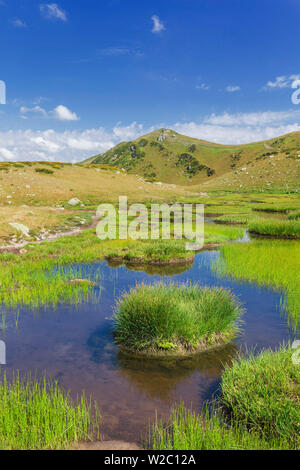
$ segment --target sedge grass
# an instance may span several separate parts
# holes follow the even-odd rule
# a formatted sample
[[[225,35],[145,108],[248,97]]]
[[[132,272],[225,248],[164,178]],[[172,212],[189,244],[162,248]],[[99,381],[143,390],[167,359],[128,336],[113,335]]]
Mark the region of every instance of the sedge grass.
[[[299,324],[300,318],[300,245],[297,241],[270,240],[267,241],[260,240],[249,243],[224,245],[221,249],[222,259],[214,268],[222,274],[229,275],[234,278],[240,280],[247,280],[265,286],[282,290],[281,308],[287,314],[291,324],[295,327]]]
[[[274,352],[270,350],[263,351],[257,358],[252,355],[246,359],[240,359],[235,361],[231,368],[226,364],[222,378],[222,404],[229,412],[233,421],[243,425],[267,439],[284,439],[293,448],[299,448],[300,444],[300,366],[292,360],[293,350],[283,347]]]
[[[238,331],[237,322],[242,312],[241,305],[235,296],[227,290],[220,288],[211,289],[207,288],[202,288],[188,284],[168,284],[158,283],[152,286],[143,284],[138,285],[128,293],[124,293],[117,301],[114,319],[115,341],[124,348],[139,352],[154,353],[165,351],[181,354],[200,351],[212,347],[221,345],[232,340]]]
[[[152,427],[146,440],[148,448],[155,450],[177,450],[190,451],[201,450],[286,450],[290,448],[289,444],[285,440],[273,439],[268,440],[254,432],[250,432],[245,426],[238,424],[226,422],[221,412],[216,407],[212,410],[205,408],[200,415],[195,413],[192,409],[186,409],[183,404],[178,407],[171,410],[170,416],[167,422],[161,420],[156,422]]]
[[[76,402],[72,401],[69,395],[60,390],[56,382],[39,381],[31,379],[24,381],[17,374],[9,384],[5,375],[0,385],[0,450],[30,450],[65,449],[82,440],[87,440],[98,435],[98,423],[99,415],[97,409],[95,418],[91,419],[91,403],[82,395]]]
[[[247,225],[249,221],[250,219],[251,221],[251,216],[247,215],[237,215],[233,214],[231,215],[227,215],[221,216],[214,218],[214,220],[216,223],[233,225],[237,224],[238,225]]]
[[[192,409],[186,409],[183,404],[173,409],[167,422],[161,421],[156,422],[151,428],[147,439],[148,447],[157,450],[298,450],[300,443],[299,433],[300,419],[300,369],[298,364],[294,364],[292,360],[292,349],[281,348],[278,352],[264,351],[257,357],[240,358],[234,361],[233,365],[225,367],[222,379],[220,399],[211,406],[206,406],[200,414],[196,414]]]
[[[289,238],[300,239],[300,221],[296,220],[289,220],[265,219],[254,219],[249,222],[249,231],[254,234],[279,238]]]
[[[300,220],[300,210],[298,211],[296,211],[288,215],[288,219],[291,220]]]

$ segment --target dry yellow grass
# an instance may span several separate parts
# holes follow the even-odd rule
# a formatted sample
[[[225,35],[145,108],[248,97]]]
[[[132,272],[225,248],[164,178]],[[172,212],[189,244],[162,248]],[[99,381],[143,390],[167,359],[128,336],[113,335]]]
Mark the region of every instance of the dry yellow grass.
[[[76,165],[68,165],[40,163],[21,163],[0,165],[0,244],[15,235],[19,238],[21,234],[8,223],[20,223],[30,228],[31,233],[39,234],[43,229],[48,230],[66,228],[66,221],[73,215],[80,217],[84,208],[68,207],[68,201],[75,197],[81,200],[86,209],[94,210],[97,205],[105,201],[117,202],[120,195],[127,196],[130,202],[136,201],[141,202],[153,200],[173,200],[177,198],[194,194],[184,188],[174,185],[146,183],[141,177],[111,170],[105,170],[93,167],[87,167]],[[41,173],[35,171],[42,168],[53,172],[53,174]],[[65,206],[65,210],[61,210],[59,206]],[[67,226],[72,227],[69,220]]]
[[[205,182],[201,185],[201,189],[207,191],[228,189],[233,190],[238,189],[245,189],[252,190],[258,188],[264,188],[266,187],[270,189],[275,188],[283,189],[299,187],[300,181],[300,158],[293,158],[283,153],[257,160],[253,160],[247,164],[243,164],[234,170],[210,181]],[[195,185],[189,188],[196,191],[200,187]]]
[[[48,165],[34,164],[30,167],[16,168],[12,167],[7,171],[0,171],[0,204],[9,206],[25,204],[32,205],[46,205],[65,204],[69,199],[76,197],[86,204],[96,204],[106,201],[117,201],[120,195],[127,195],[129,200],[142,202],[153,199],[162,200],[173,199],[179,196],[189,195],[190,191],[183,187],[165,184],[159,185],[145,182],[141,177],[120,172],[103,170],[93,167],[89,167],[65,165],[57,169]],[[50,168],[55,173],[48,175],[35,172],[37,168]]]
[[[63,228],[67,221],[68,217],[74,217],[74,211],[62,210],[45,206],[41,207],[27,206],[28,207],[18,206],[0,206],[0,243],[14,235],[19,239],[20,238],[26,239],[19,230],[12,227],[9,223],[18,223],[27,226],[30,230],[30,234],[38,234],[44,231],[50,231],[56,228]]]

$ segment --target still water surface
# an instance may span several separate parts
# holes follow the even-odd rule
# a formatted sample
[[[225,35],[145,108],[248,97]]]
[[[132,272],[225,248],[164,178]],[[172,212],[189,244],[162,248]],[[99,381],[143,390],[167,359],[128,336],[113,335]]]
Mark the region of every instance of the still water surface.
[[[198,254],[192,267],[167,268],[160,270],[153,268],[148,272],[124,267],[111,267],[105,262],[80,267],[86,277],[98,283],[94,289],[95,299],[75,306],[64,304],[34,312],[24,308],[19,309],[19,320],[17,329],[13,311],[7,315],[5,332],[0,333],[0,339],[5,339],[7,350],[7,366],[1,370],[1,376],[5,370],[8,376],[18,369],[21,374],[31,373],[55,378],[74,397],[83,391],[98,402],[103,419],[101,430],[106,438],[136,441],[147,431],[149,420],[155,419],[155,415],[166,416],[171,406],[182,401],[199,411],[204,402],[217,396],[223,367],[240,350],[255,348],[256,352],[266,347],[276,348],[279,344],[292,340],[292,334],[279,311],[280,293],[248,283],[237,282],[225,277],[218,277],[211,268],[220,254],[216,251],[207,251]],[[201,286],[219,286],[231,289],[240,299],[246,310],[241,327],[241,333],[234,343],[220,350],[185,359],[169,361],[129,357],[119,352],[112,339],[111,320],[115,298],[138,282],[153,283],[161,280],[179,282],[191,281]]]

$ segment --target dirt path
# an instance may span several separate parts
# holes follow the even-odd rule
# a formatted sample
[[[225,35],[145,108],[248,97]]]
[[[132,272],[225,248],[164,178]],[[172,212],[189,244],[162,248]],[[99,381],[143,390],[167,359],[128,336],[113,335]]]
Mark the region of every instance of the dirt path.
[[[15,243],[10,245],[0,246],[0,253],[8,252],[17,254],[29,244],[39,244],[45,242],[54,241],[60,238],[65,237],[76,235],[86,230],[96,227],[98,220],[97,216],[93,216],[91,225],[74,228],[75,229],[64,232],[60,232],[53,234],[49,235],[49,237],[45,237],[44,239],[31,241],[25,241],[21,243]]]

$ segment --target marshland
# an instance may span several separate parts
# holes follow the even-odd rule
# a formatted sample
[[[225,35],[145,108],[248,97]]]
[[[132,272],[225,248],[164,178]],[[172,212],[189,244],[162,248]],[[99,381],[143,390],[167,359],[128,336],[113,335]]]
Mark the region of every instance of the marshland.
[[[84,207],[71,207],[61,200],[69,221],[77,221],[81,213],[88,214],[85,224],[68,226],[68,236],[61,227],[61,238],[43,240],[36,231],[14,244],[7,244],[7,234],[3,234],[3,247],[0,257],[1,340],[6,344],[7,364],[1,367],[0,401],[6,404],[1,416],[0,445],[3,449],[75,448],[86,442],[117,440],[136,443],[142,448],[161,449],[294,449],[299,447],[299,366],[293,363],[291,346],[298,336],[299,326],[300,245],[296,214],[300,209],[298,193],[230,193],[216,191],[203,197],[192,193],[175,198],[170,194],[166,200],[172,202],[205,204],[205,240],[203,250],[194,254],[185,250],[185,240],[99,240],[91,223],[96,208],[95,203],[82,198]],[[61,429],[69,429],[62,438]],[[103,170],[107,176],[114,171]],[[55,232],[57,224],[48,229]]]

